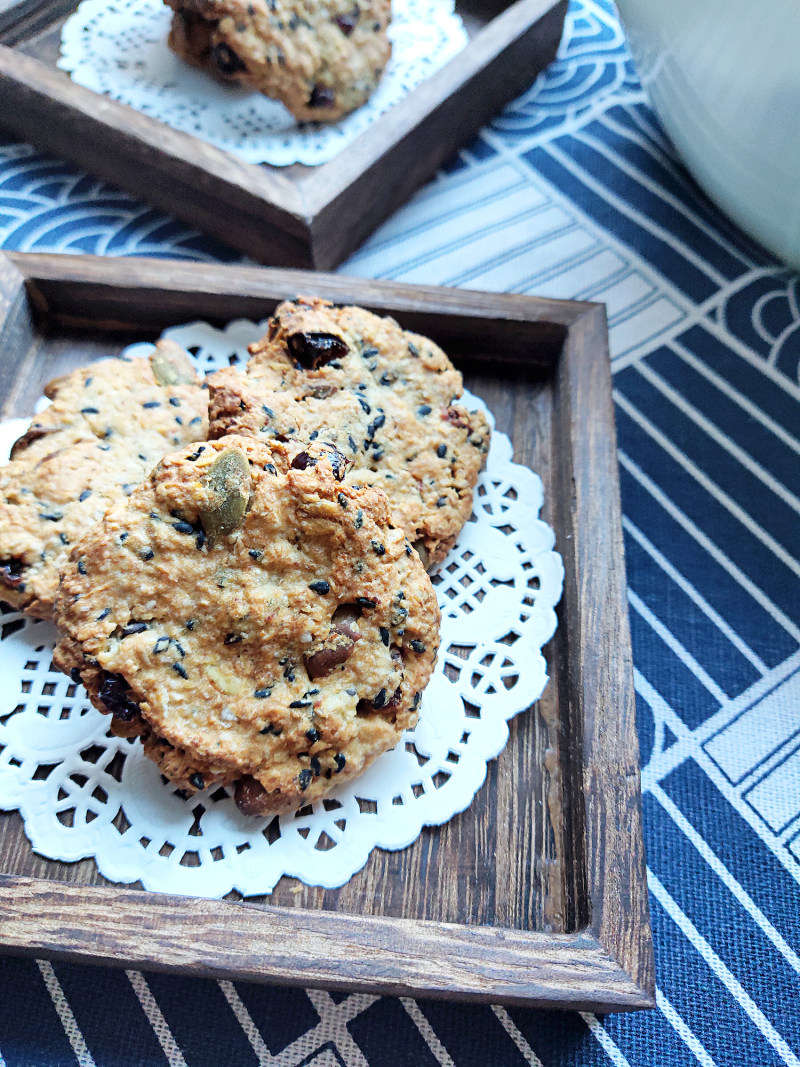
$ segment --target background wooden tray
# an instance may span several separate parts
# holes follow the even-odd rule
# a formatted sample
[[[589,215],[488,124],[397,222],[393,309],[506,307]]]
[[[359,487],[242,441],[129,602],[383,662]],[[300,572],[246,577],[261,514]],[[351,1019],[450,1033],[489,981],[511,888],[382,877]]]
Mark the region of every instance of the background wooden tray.
[[[541,701],[511,722],[509,745],[488,770],[486,781],[468,810],[400,852],[374,851],[364,869],[338,890],[313,889],[284,878],[267,902],[205,901],[111,886],[89,860],[67,865],[34,855],[15,812],[0,817],[0,950],[202,974],[381,992],[606,1010],[652,1007],[654,975],[640,819],[639,773],[605,312],[600,305],[382,283],[298,272],[87,257],[16,255],[0,262],[0,388],[5,399],[2,416],[29,413],[46,380],[91,358],[118,353],[129,341],[199,317],[221,324],[237,317],[264,319],[280,299],[302,292],[363,304],[437,340],[468,373],[466,383],[489,403],[500,429],[512,434],[516,460],[530,464],[545,482],[544,518],[555,530],[566,573],[558,630],[546,651],[550,681]]]
[[[382,117],[337,158],[316,168],[255,166],[78,85],[56,68],[62,24],[77,5],[77,0],[0,0],[0,128],[65,158],[176,215],[260,261],[280,265],[331,269],[351,252],[460,146],[515,96],[523,92],[555,56],[568,0],[455,0],[470,37],[469,46]]]

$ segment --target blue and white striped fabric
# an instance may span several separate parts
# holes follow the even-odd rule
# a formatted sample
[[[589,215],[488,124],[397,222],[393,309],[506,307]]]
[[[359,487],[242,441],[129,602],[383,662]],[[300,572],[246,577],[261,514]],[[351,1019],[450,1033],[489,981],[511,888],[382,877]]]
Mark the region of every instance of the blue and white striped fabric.
[[[800,281],[726,221],[686,176],[642,92],[609,0],[573,0],[559,61],[343,266],[350,274],[605,301],[610,319],[631,614],[643,764],[645,822],[658,976],[657,1011],[629,1016],[576,1015],[288,990],[0,958],[0,1065],[243,1065],[417,1067],[440,1065],[715,1065],[731,1067],[800,1063]],[[0,144],[0,241],[7,248],[232,259],[231,251],[59,162],[20,145]]]

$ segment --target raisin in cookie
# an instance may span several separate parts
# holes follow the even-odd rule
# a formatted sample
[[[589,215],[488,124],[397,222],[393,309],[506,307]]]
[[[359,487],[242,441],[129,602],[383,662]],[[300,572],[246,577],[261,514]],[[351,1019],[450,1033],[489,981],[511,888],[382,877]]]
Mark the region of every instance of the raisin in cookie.
[[[385,491],[397,520],[428,566],[444,558],[471,512],[473,489],[489,447],[490,429],[482,412],[470,412],[458,402],[463,390],[462,379],[442,350],[425,337],[403,331],[393,319],[379,317],[358,307],[335,307],[326,301],[301,299],[279,305],[266,336],[252,347],[246,374],[230,367],[210,377],[210,436],[245,433],[267,441],[275,439],[324,440],[339,449],[353,466],[346,478],[348,484],[367,484]]]
[[[0,598],[34,617],[51,618],[60,569],[73,545],[113,501],[132,491],[167,451],[188,442],[207,439],[208,396],[183,350],[172,341],[160,341],[150,359],[106,359],[50,382],[45,391],[53,404],[34,418],[27,433],[13,445],[10,463],[0,469]]]
[[[287,810],[320,796],[359,772],[416,721],[421,692],[430,678],[438,646],[439,611],[431,582],[401,530],[392,525],[386,496],[371,488],[355,489],[342,483],[346,463],[335,450],[305,450],[233,436],[168,455],[128,500],[117,502],[73,551],[62,578],[56,618],[63,635],[54,655],[56,665],[84,683],[95,706],[111,714],[115,733],[142,737],[145,751],[169,778],[191,791],[234,781],[238,806],[248,815]]]
[[[227,80],[243,83],[282,102],[299,121],[335,121],[365,103],[375,88],[392,52],[386,31],[392,14],[390,0],[193,0],[165,0],[175,11],[169,38],[170,48],[185,60]]]

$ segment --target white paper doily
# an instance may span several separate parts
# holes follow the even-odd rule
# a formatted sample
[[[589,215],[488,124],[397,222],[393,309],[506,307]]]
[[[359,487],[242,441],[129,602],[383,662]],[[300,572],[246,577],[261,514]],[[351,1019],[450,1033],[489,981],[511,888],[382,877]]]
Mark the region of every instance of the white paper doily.
[[[513,463],[509,437],[496,431],[475,495],[474,515],[433,579],[442,611],[442,640],[437,667],[422,700],[419,724],[357,779],[295,814],[256,819],[240,814],[227,790],[217,787],[184,800],[143,754],[139,743],[110,736],[108,719],[90,705],[82,688],[54,669],[50,658],[57,634],[51,623],[29,620],[5,605],[0,620],[0,809],[20,809],[33,849],[50,858],[71,861],[93,856],[102,875],[115,882],[141,882],[149,890],[217,897],[235,889],[245,895],[269,893],[284,873],[312,885],[340,886],[364,865],[372,848],[399,849],[415,840],[424,825],[439,825],[467,807],[485,779],[487,761],[500,754],[508,738],[507,720],[532,705],[548,682],[541,647],[554,633],[564,571],[551,529],[537,517],[543,500],[541,480],[526,467]],[[238,320],[221,331],[199,322],[165,332],[191,351],[203,372],[246,359],[246,345],[264,334],[266,326]],[[0,423],[0,454],[4,459],[26,421]],[[129,346],[129,355],[148,354],[150,344]],[[468,395],[468,405],[485,406]]]
[[[187,132],[251,163],[319,165],[332,159],[381,115],[442,66],[466,45],[468,38],[460,18],[453,11],[453,0],[393,0],[393,18],[388,31],[393,45],[393,55],[374,94],[364,106],[335,124],[298,124],[283,105],[248,89],[222,84],[173,55],[166,42],[173,11],[159,0],[84,0],[62,28],[60,68],[68,71],[75,82],[126,104],[181,131]]]

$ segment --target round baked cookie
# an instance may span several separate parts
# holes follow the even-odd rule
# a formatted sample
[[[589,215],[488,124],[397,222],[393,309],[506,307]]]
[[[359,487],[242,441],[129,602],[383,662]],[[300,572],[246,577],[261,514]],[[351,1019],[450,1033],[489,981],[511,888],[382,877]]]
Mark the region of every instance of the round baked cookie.
[[[346,477],[347,484],[366,484],[382,489],[389,499],[395,516],[427,566],[444,558],[471,513],[473,489],[489,448],[490,428],[482,412],[470,412],[458,401],[463,392],[462,377],[439,347],[425,337],[402,330],[392,318],[383,318],[357,307],[336,307],[327,301],[301,298],[278,306],[265,338],[250,347],[251,357],[245,373],[230,367],[210,376],[210,437],[242,433],[267,441],[276,439],[325,440],[341,451],[352,465]]]
[[[392,51],[386,32],[391,16],[391,0],[165,0],[175,10],[168,42],[173,51],[190,63],[226,80],[246,84],[270,97],[280,100],[298,120],[331,122],[363,105],[376,87]]]
[[[34,418],[29,429],[12,447],[10,463],[0,469],[0,598],[35,617],[51,618],[60,569],[73,545],[93,523],[100,519],[111,503],[131,492],[166,452],[185,443],[207,439],[208,396],[184,351],[172,341],[159,341],[150,359],[107,359],[76,370],[50,383],[44,390],[53,403]]]
[[[111,714],[114,733],[142,736],[145,751],[167,776],[189,792],[234,781],[236,802],[246,814],[285,811],[323,795],[396,743],[403,730],[416,722],[418,704],[436,659],[440,615],[431,582],[401,530],[394,526],[383,493],[341,483],[346,463],[335,449],[294,447],[233,436],[168,455],[129,499],[117,502],[73,551],[63,574],[56,619],[63,636],[53,656],[58,667],[83,683],[96,707]]]

